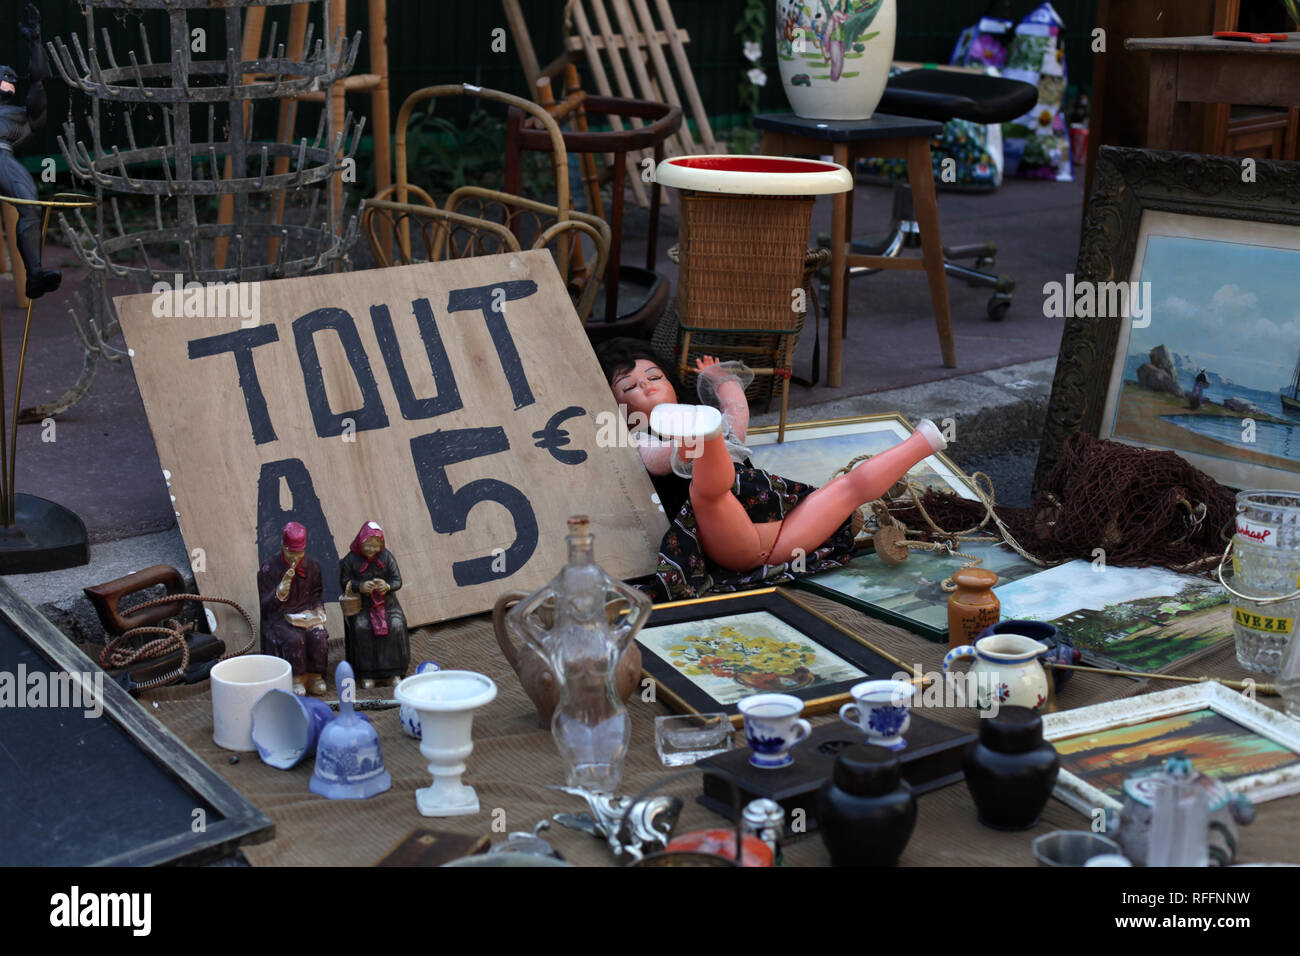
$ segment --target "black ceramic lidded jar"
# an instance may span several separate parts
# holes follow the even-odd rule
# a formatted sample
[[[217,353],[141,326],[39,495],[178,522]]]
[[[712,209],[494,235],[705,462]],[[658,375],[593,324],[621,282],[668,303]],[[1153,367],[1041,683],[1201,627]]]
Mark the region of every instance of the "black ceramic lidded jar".
[[[835,761],[832,776],[819,790],[817,796],[818,829],[830,854],[832,866],[894,866],[908,843],[916,823],[917,805],[910,787],[901,777],[901,766],[896,753],[881,747],[854,744],[841,751]]]
[[[995,715],[981,718],[979,739],[968,747],[963,764],[966,780],[981,823],[992,828],[1003,830],[1022,830],[1034,826],[1052,793],[1060,767],[1060,757],[1054,747],[1043,739],[1041,716],[1028,708],[1016,706],[1002,706]]]

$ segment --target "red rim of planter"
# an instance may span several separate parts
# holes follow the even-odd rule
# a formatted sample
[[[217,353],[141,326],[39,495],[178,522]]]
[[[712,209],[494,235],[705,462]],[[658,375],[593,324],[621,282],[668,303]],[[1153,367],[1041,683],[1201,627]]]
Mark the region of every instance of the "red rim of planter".
[[[664,161],[672,166],[695,169],[703,169],[745,173],[769,173],[794,174],[818,172],[832,172],[843,168],[836,164],[819,161],[793,158],[753,156],[699,156],[674,158]]]
[[[788,157],[741,155],[705,155],[667,159],[660,163],[656,172],[657,181],[663,185],[686,190],[747,195],[764,195],[807,196],[847,191],[853,187],[853,177],[849,170],[837,164],[823,161]]]

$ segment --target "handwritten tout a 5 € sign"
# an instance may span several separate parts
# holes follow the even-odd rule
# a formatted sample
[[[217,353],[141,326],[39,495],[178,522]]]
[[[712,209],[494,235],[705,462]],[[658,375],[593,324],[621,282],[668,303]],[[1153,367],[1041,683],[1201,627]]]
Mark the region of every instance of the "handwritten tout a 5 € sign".
[[[261,322],[252,329],[218,316],[155,317],[147,294],[116,299],[161,462],[172,474],[172,493],[188,549],[203,547],[208,567],[200,582],[205,592],[232,595],[249,609],[257,607],[256,568],[278,548],[282,526],[294,519],[308,528],[308,554],[321,564],[328,602],[337,599],[337,562],[364,521],[378,520],[403,568],[402,604],[412,625],[487,610],[502,587],[532,589],[547,580],[564,563],[564,532],[570,513],[588,513],[600,543],[600,560],[613,575],[633,576],[651,571],[666,518],[650,505],[651,486],[635,449],[600,449],[595,440],[597,415],[616,405],[548,253],[524,253],[261,283]],[[341,628],[336,608],[330,630]]]

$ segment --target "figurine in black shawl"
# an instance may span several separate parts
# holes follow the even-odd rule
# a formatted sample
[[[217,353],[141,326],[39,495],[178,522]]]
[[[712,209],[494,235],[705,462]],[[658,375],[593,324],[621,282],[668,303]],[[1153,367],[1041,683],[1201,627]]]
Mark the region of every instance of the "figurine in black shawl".
[[[395,685],[405,676],[409,665],[409,642],[404,615],[395,593],[403,585],[396,560],[386,548],[383,530],[376,522],[370,521],[363,526],[340,562],[340,590],[345,594],[360,595],[360,612],[345,616],[346,657],[364,689],[374,687],[377,679]]]
[[[23,106],[11,103],[16,96],[18,76],[11,66],[0,66],[0,195],[30,201],[37,200],[37,191],[34,179],[15,155],[15,150],[42,128],[46,117],[46,100],[43,82],[50,74],[40,34],[40,13],[33,4],[27,4],[19,29],[29,47],[30,86]],[[42,269],[41,207],[24,203],[14,205],[18,213],[17,246],[26,271],[25,291],[28,298],[34,299],[58,288],[61,281],[60,271]]]

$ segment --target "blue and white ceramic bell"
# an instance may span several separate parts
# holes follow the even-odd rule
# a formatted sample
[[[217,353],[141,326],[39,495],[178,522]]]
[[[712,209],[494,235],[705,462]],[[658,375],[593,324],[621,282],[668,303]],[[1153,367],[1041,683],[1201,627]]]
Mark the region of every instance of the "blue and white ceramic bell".
[[[318,741],[315,767],[310,783],[311,792],[333,799],[363,799],[387,791],[391,786],[391,777],[384,766],[377,731],[352,708],[356,687],[352,667],[344,660],[336,669],[336,684],[339,690],[340,706],[339,716],[325,726]]]

